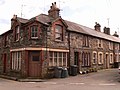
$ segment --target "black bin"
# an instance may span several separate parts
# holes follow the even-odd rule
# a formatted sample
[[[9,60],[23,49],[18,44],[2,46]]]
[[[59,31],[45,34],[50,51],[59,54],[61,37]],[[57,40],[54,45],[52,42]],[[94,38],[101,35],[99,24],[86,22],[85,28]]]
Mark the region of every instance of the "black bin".
[[[62,70],[61,77],[64,78],[68,77],[68,72],[67,68],[63,68]]]
[[[78,66],[76,65],[71,65],[70,68],[70,75],[75,76],[77,75],[77,70]]]
[[[120,63],[118,62],[114,62],[114,68],[118,68],[120,65]]]
[[[54,74],[55,78],[61,78],[62,69],[64,68],[60,67],[55,67],[54,70]]]

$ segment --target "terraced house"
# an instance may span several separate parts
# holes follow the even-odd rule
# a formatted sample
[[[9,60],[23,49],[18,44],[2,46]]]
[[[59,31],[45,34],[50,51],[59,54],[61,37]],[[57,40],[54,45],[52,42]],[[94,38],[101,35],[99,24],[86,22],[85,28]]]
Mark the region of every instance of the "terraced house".
[[[11,29],[4,33],[0,35],[0,73],[4,75],[15,76],[15,77],[24,78],[30,77],[39,78],[44,78],[47,76],[48,72],[48,68],[54,66],[66,67],[68,68],[68,70],[71,65],[77,65],[78,67],[78,72],[81,71],[86,71],[92,68],[99,69],[104,69],[111,68],[115,67],[116,64],[120,62],[119,60],[120,56],[120,40],[116,32],[114,35],[110,35],[110,29],[109,27],[105,27],[103,32],[101,32],[101,27],[99,23],[96,23],[95,28],[96,29],[92,29],[70,21],[65,20],[59,15],[60,9],[56,7],[56,3],[57,2],[53,3],[48,12],[48,15],[42,14],[36,16],[30,19],[26,19],[18,17],[15,14],[11,20]]]

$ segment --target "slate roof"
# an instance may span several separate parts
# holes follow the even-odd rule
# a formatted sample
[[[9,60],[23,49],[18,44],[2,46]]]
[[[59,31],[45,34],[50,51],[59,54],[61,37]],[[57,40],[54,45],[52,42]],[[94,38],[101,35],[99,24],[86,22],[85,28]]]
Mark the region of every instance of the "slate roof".
[[[28,19],[24,19],[24,18],[17,17],[17,18],[19,21],[19,22],[23,23],[27,23],[28,21]]]
[[[66,22],[68,25],[68,30],[73,31],[80,33],[86,34],[89,35],[100,38],[105,39],[116,42],[120,42],[120,38],[110,35],[108,35],[102,32],[97,31],[88,27],[82,25],[72,22],[66,20]]]
[[[110,35],[108,35],[102,32],[97,31],[88,27],[75,23],[70,21],[64,20],[65,22],[68,26],[68,31],[73,31],[79,33],[81,33],[92,36],[104,39],[116,42],[120,42],[120,38]],[[41,14],[32,18],[34,18],[34,19],[44,24],[48,24],[48,23],[53,21],[54,19],[52,17],[48,17],[50,16],[45,14]],[[24,23],[29,22],[30,18],[29,20],[21,18],[18,18],[18,20],[22,23]]]

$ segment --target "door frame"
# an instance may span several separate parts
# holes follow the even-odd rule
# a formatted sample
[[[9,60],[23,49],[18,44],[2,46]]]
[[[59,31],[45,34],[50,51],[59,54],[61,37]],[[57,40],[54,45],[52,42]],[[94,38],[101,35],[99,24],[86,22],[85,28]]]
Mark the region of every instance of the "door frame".
[[[42,73],[42,51],[35,50],[33,51],[28,51],[28,77],[41,77]],[[34,63],[33,64],[37,63],[39,67],[40,64],[40,68],[38,72],[40,75],[38,76],[32,76],[30,72],[31,68],[32,68],[30,64]],[[31,53],[33,52],[39,52],[39,59],[41,60],[37,61],[32,61],[32,56],[33,55],[36,55]],[[38,55],[38,54],[37,53],[37,55]],[[31,54],[32,54],[32,55],[31,55]]]

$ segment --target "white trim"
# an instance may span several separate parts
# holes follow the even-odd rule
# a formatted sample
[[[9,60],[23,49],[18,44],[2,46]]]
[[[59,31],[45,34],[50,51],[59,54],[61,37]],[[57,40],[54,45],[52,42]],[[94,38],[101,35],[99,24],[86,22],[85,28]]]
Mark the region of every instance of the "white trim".
[[[32,50],[43,50],[46,51],[44,50],[50,51],[63,52],[69,52],[69,50],[61,49],[57,49],[45,48],[35,48],[30,47],[26,48],[21,48],[15,49],[11,49],[10,52],[17,51]]]
[[[103,64],[103,56],[103,52],[98,52],[98,64]],[[102,60],[100,63],[100,53],[102,56],[101,58]]]

